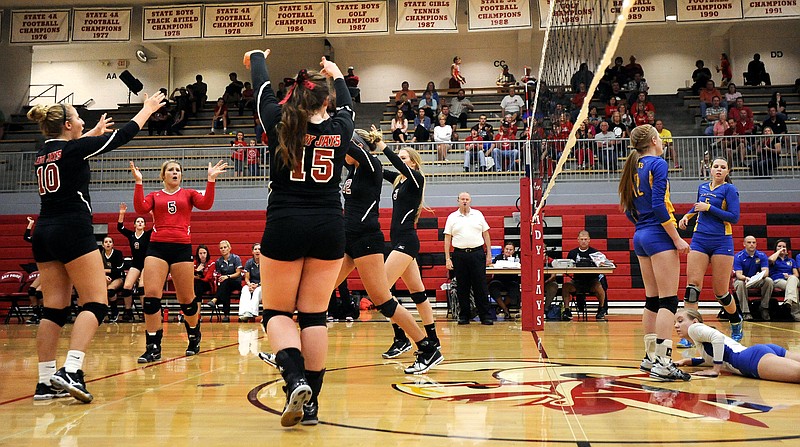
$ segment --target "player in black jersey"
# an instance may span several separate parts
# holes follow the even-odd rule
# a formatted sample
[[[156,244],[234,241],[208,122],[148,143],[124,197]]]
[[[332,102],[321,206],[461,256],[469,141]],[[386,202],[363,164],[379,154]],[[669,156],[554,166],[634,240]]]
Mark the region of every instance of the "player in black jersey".
[[[141,276],[152,230],[145,230],[146,223],[144,217],[138,216],[134,221],[134,230],[130,230],[124,227],[124,217],[127,211],[127,206],[124,202],[119,204],[119,214],[117,228],[118,232],[128,239],[131,251],[132,262],[125,279],[120,295],[123,299],[124,311],[122,318],[123,322],[133,321],[132,303],[133,301],[133,291],[136,286],[138,280],[138,289],[144,291],[143,279]]]
[[[37,334],[39,365],[39,379],[34,400],[52,399],[63,389],[81,402],[88,403],[94,398],[86,389],[82,368],[85,352],[94,334],[108,312],[105,277],[102,260],[93,234],[91,201],[89,195],[90,171],[89,159],[123,145],[133,138],[154,112],[164,105],[164,94],[157,93],[150,97],[146,97],[141,111],[136,114],[131,121],[107,136],[114,122],[103,114],[95,127],[84,135],[84,123],[73,106],[61,104],[36,105],[28,113],[28,118],[38,123],[43,134],[48,138],[38,151],[34,162],[41,204],[39,219],[33,238],[33,253],[40,272],[44,301],[43,318]],[[56,352],[59,334],[68,318],[73,284],[77,291],[82,309],[75,321],[64,367],[56,371]]]
[[[383,177],[395,186],[392,193],[393,207],[390,234],[392,250],[386,261],[385,265],[389,287],[393,286],[400,277],[405,283],[421,317],[428,339],[438,348],[440,344],[436,331],[432,308],[427,298],[416,258],[419,254],[420,244],[415,227],[421,210],[424,206],[424,189],[425,179],[421,167],[422,162],[418,152],[411,148],[402,148],[396,155],[389,147],[384,147],[383,152],[397,171],[384,170]],[[393,323],[395,335],[393,345],[383,354],[383,358],[394,358],[409,350],[412,346],[402,328]]]
[[[282,426],[292,426],[302,421],[306,425],[317,424],[318,396],[322,386],[328,342],[327,338],[326,313],[329,297],[340,269],[345,248],[344,227],[339,183],[346,150],[352,137],[354,113],[351,108],[351,98],[340,69],[332,62],[322,58],[320,73],[301,70],[283,101],[279,104],[270,83],[266,60],[269,50],[247,52],[244,62],[251,70],[259,118],[268,136],[270,156],[270,190],[267,212],[267,221],[262,240],[261,269],[268,273],[262,281],[263,320],[275,358],[286,383],[286,403],[281,419]],[[332,77],[337,101],[335,112],[331,117],[327,112],[330,96],[327,79]],[[299,334],[292,318],[296,309],[298,313]]]
[[[109,322],[116,322],[118,318],[117,295],[118,290],[122,288],[123,284],[124,266],[124,259],[121,252],[115,249],[113,240],[110,236],[106,236],[103,240],[103,244],[99,248],[104,264],[104,270],[106,277],[106,281],[107,295],[110,308],[109,317]]]

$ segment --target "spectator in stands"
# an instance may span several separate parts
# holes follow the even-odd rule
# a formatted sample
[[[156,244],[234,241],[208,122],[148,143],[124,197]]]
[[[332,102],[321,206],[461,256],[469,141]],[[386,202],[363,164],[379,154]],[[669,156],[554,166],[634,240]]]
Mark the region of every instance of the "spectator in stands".
[[[259,306],[261,301],[260,258],[260,253],[261,246],[259,242],[252,245],[252,255],[254,256],[245,263],[243,270],[245,281],[241,291],[238,313],[240,322],[253,322],[260,313]]]
[[[774,286],[774,281],[769,275],[769,263],[767,255],[763,252],[757,249],[757,241],[754,236],[749,235],[744,238],[744,249],[735,255],[733,269],[736,276],[733,285],[744,320],[749,321],[753,319],[750,310],[748,296],[748,288],[758,288],[761,294],[760,313],[761,318],[766,321],[770,321],[769,306]],[[748,285],[750,279],[760,273],[764,276],[760,280]]]
[[[395,100],[396,102],[401,100],[401,96],[405,93],[407,99],[411,102],[412,106],[416,104],[417,95],[414,91],[409,89],[409,85],[408,81],[402,81],[401,86],[401,90],[395,93]]]
[[[628,80],[632,80],[637,73],[642,77],[644,77],[644,72],[642,66],[636,62],[635,56],[631,55],[629,59],[629,63],[625,67],[625,73]]]
[[[217,292],[214,298],[208,302],[208,306],[214,310],[218,310],[218,303],[222,303],[222,322],[229,322],[230,306],[231,297],[234,291],[241,291],[242,287],[242,273],[243,267],[241,259],[238,255],[231,253],[231,244],[226,240],[222,240],[219,244],[220,256],[215,263],[217,283]]]
[[[354,68],[355,67],[351,66],[347,68],[347,73],[344,77],[344,79],[351,97],[354,102],[360,103],[360,88],[358,87],[360,80],[358,76],[354,74]]]
[[[671,131],[665,128],[664,125],[663,120],[659,119],[655,121],[655,127],[658,132],[663,144],[665,158],[669,157],[672,161],[676,170],[681,168],[677,151],[673,142]]]
[[[496,81],[496,86],[505,88],[516,85],[516,79],[513,74],[509,73],[509,68],[507,64],[503,64],[501,67],[501,73],[498,77]]]
[[[449,152],[451,145],[453,130],[452,126],[448,125],[446,122],[446,117],[442,115],[438,120],[438,125],[433,128],[433,140],[437,145],[437,161],[446,161],[448,152]]]
[[[244,137],[244,133],[238,130],[235,140],[231,142],[231,154],[230,158],[234,161],[234,177],[238,177],[243,175],[246,148],[248,144]]]
[[[495,301],[502,311],[504,315],[505,320],[511,320],[512,318],[510,311],[511,306],[519,307],[521,294],[520,285],[520,277],[516,275],[501,274],[494,275],[488,285],[489,294]],[[516,253],[516,246],[511,242],[506,242],[501,253],[495,256],[492,263],[495,265],[500,261],[505,261],[519,264],[520,260]],[[502,294],[505,293],[505,298]]]
[[[278,83],[278,87],[275,93],[278,101],[282,101],[285,97],[287,93],[288,89],[285,81],[282,81]],[[295,79],[289,78],[284,78],[286,79],[290,79],[293,84],[294,80]]]
[[[766,133],[766,129],[769,127],[774,135],[782,135],[788,133],[786,122],[778,116],[778,111],[776,107],[768,107],[768,118],[763,122],[762,127],[764,133]],[[776,137],[777,143],[785,145],[784,137]]]
[[[402,93],[399,98],[396,102],[396,106],[398,110],[402,111],[406,119],[413,119],[416,115],[414,109],[413,101],[407,97],[406,93]]]
[[[560,105],[563,111],[569,111],[572,103],[570,99],[567,95],[565,89],[562,87],[558,87],[555,92],[555,93],[550,99],[550,111],[556,111]],[[557,113],[557,116],[560,116],[560,113]]]
[[[727,86],[727,90],[724,96],[726,101],[729,106],[733,106],[736,102],[738,98],[742,98],[742,93],[738,91],[736,85],[733,83],[729,83]]]
[[[656,120],[655,115],[656,114],[652,111],[648,111],[647,113],[648,121],[647,119],[647,124],[651,124],[650,125],[655,127]]]
[[[408,119],[404,115],[402,110],[398,109],[396,113],[391,122],[391,128],[393,140],[395,142],[405,143],[407,139],[408,123]]]
[[[215,135],[215,129],[222,126],[224,134],[227,134],[227,129],[229,121],[228,108],[223,98],[218,98],[217,102],[212,119],[210,135]]]
[[[210,260],[208,248],[205,244],[199,244],[194,258],[194,290],[196,298],[201,299],[213,291],[214,284],[215,262]]]
[[[255,104],[254,95],[254,90],[250,82],[244,82],[243,89],[241,93],[241,97],[238,104],[239,116],[242,116],[245,108],[249,108],[253,113]]]
[[[451,126],[453,129],[452,141],[458,141],[458,135],[456,132],[459,123],[457,118],[450,113],[450,106],[444,103],[441,107],[441,111],[437,117],[437,122],[439,118],[444,117],[447,125]]]
[[[436,89],[434,81],[433,82],[432,80],[427,83],[425,91],[430,92],[433,99],[437,101],[437,103],[441,103],[440,97],[437,90]]]
[[[574,121],[576,120],[581,108],[583,105],[587,95],[586,84],[580,83],[577,90],[573,95],[571,99],[572,109],[571,120]]]
[[[414,123],[415,127],[412,139],[412,142],[425,142],[429,141],[430,137],[431,124],[431,120],[425,113],[425,109],[419,109],[415,118]]]
[[[730,108],[728,115],[737,119],[740,115],[740,111],[745,111],[748,120],[752,121],[754,116],[752,109],[744,104],[744,98],[740,96],[734,100],[733,107]]]
[[[514,118],[512,114],[508,113],[502,118],[501,124],[506,123],[509,128],[509,134],[516,138],[519,128],[518,130],[517,122]],[[566,114],[562,114],[563,117]],[[568,119],[567,117],[567,121],[569,121]]]
[[[722,73],[721,87],[726,87],[732,79],[732,68],[727,54],[721,52],[720,65],[716,66],[716,72],[718,73]]]
[[[588,125],[588,120],[585,120],[579,124],[579,128],[576,134],[577,141],[576,146],[578,169],[593,169],[595,165],[594,153],[593,148],[594,144],[590,144],[590,140],[594,140],[595,132],[593,131],[593,127]],[[588,165],[584,162],[588,159]]]
[[[226,104],[238,105],[241,99],[244,86],[243,82],[238,80],[238,75],[234,72],[229,73],[230,84],[226,86],[225,91],[223,95],[223,99]]]
[[[573,93],[579,91],[579,86],[582,82],[586,86],[590,85],[594,75],[588,68],[588,64],[584,62],[580,64],[579,69],[572,76],[570,81],[570,85]]]
[[[627,83],[628,79],[625,67],[623,64],[624,61],[623,58],[618,56],[614,60],[614,65],[608,69],[606,73],[610,78],[613,86],[613,82],[617,82],[619,86]]]
[[[755,176],[770,176],[775,168],[779,165],[780,155],[782,148],[782,141],[779,137],[775,137],[771,127],[765,127],[763,131],[763,136],[756,139],[756,159],[751,164],[751,173]]]
[[[449,89],[454,90],[460,89],[462,84],[466,84],[466,79],[462,74],[460,69],[461,57],[455,56],[452,63],[450,71],[451,71],[451,77],[449,81]]]
[[[439,106],[438,101],[432,98],[432,92],[426,90],[423,94],[423,99],[419,103],[419,108],[425,110],[426,116],[433,117],[438,117],[438,112]]]
[[[599,125],[603,118],[598,115],[598,111],[597,106],[590,106],[588,116],[587,118],[589,125],[592,129],[593,133],[596,133],[599,129]]]
[[[484,113],[479,116],[479,122],[471,128],[477,131],[482,140],[486,142],[494,140],[494,133],[493,126],[487,122],[487,117]],[[492,145],[489,143],[484,143],[484,150],[488,150]]]
[[[777,115],[780,118],[785,121],[789,119],[786,110],[786,101],[782,98],[782,94],[778,91],[774,91],[768,104],[768,108],[772,107],[776,109]]]
[[[252,176],[261,176],[260,167],[260,163],[262,158],[262,148],[259,147],[255,139],[249,139],[249,145],[245,149],[246,153],[247,175]]]
[[[600,160],[604,169],[609,170],[616,170],[616,139],[613,133],[609,131],[609,123],[603,120],[600,124],[600,130],[594,137]]]
[[[704,88],[699,92],[700,100],[700,109],[701,117],[705,118],[707,114],[706,109],[712,105],[714,96],[715,97],[719,98],[719,105],[727,109],[727,103],[721,101],[722,96],[718,89],[714,85],[713,80],[708,80]]]
[[[470,135],[465,139],[464,172],[470,172],[472,164],[477,161],[479,165],[480,172],[486,171],[486,161],[483,152],[483,138],[478,134],[477,125],[470,129]]]
[[[457,119],[460,128],[467,128],[468,112],[474,111],[474,106],[469,99],[465,98],[465,92],[463,89],[459,89],[456,97],[451,98],[450,105],[450,115]]]
[[[207,93],[208,88],[207,84],[203,82],[203,78],[202,75],[198,74],[196,76],[196,82],[194,83],[192,88],[195,101],[193,110],[192,111],[193,115],[195,115],[203,109],[208,98]]]
[[[503,115],[511,114],[515,122],[520,116],[520,110],[526,105],[520,96],[516,94],[516,90],[513,86],[509,88],[509,92],[502,100],[500,105],[502,110]]]
[[[749,108],[743,105],[743,108],[736,108],[731,110],[731,115],[733,116],[734,112],[738,113],[734,117],[737,118],[736,123],[736,135],[752,135],[754,131],[754,124],[751,116],[752,112],[748,112]]]
[[[645,103],[635,102],[634,105],[633,121],[634,127],[645,124],[649,123],[648,113],[653,113],[647,111]]]
[[[747,70],[744,74],[745,85],[758,86],[763,83],[769,87],[771,84],[770,75],[766,71],[764,63],[760,60],[761,58],[760,53],[755,53],[752,61],[749,62]]]
[[[613,114],[609,126],[609,132],[614,135],[614,150],[609,155],[613,156],[612,160],[608,160],[608,165],[605,169],[616,170],[617,168],[617,159],[618,155],[624,153],[624,149],[626,145],[626,141],[629,137],[629,128],[622,122],[620,112],[618,111]]]
[[[586,294],[594,294],[598,299],[598,310],[596,314],[596,320],[605,320],[607,313],[605,306],[605,293],[601,281],[604,275],[592,274],[573,274],[571,281],[565,284],[562,289],[562,295],[564,299],[565,307],[565,314],[568,315],[568,311],[571,295]],[[600,252],[598,250],[590,246],[590,237],[589,232],[585,230],[581,230],[578,235],[578,247],[569,251],[567,258],[575,261],[576,267],[593,267],[596,265],[592,259],[591,254]]]
[[[647,92],[639,92],[636,96],[634,104],[643,104],[646,111],[650,111],[655,112],[656,110],[654,104],[649,100]]]
[[[632,104],[638,99],[639,95],[643,93],[646,95],[649,91],[649,87],[646,80],[640,74],[636,73],[632,79],[627,84],[626,88],[630,93],[628,102]]]
[[[611,85],[611,95],[617,98],[618,104],[627,104],[627,97],[621,87],[623,84],[615,81]]]
[[[172,113],[173,116],[167,131],[167,135],[182,135],[181,131],[187,124],[192,105],[187,88],[181,88],[175,90],[172,94],[170,99],[174,100],[176,105]]]
[[[171,123],[170,107],[169,100],[165,99],[164,105],[157,111],[151,115],[148,121],[148,136],[159,135],[166,135]],[[162,88],[158,90],[166,97],[168,93],[166,88]]]
[[[707,126],[703,134],[708,136],[713,135],[714,126],[720,118],[721,114],[726,111],[725,107],[721,105],[719,96],[714,96],[711,103],[710,107],[704,109],[704,118],[702,124],[707,125]]]
[[[618,107],[618,111],[621,123],[626,126],[629,131],[634,127],[634,121],[632,116],[628,112],[627,107],[625,103],[621,103]],[[613,114],[612,117],[613,120]]]
[[[800,322],[800,304],[798,304],[798,267],[796,263],[789,254],[787,242],[783,239],[779,239],[776,243],[775,252],[768,259],[770,266],[769,271],[775,288],[783,289],[785,294],[784,303],[788,303],[793,320]]]
[[[114,244],[113,240],[110,236],[106,236],[103,240],[102,245],[99,249],[103,260],[106,279],[106,285],[109,303],[109,308],[108,322],[117,322],[119,311],[117,304],[117,294],[122,289],[124,272],[124,259],[122,253],[118,250],[114,249]]]
[[[615,111],[618,111],[618,101],[616,96],[611,96],[608,101],[605,107],[604,114],[606,120],[610,119]]]
[[[495,144],[492,146],[491,153],[494,163],[494,170],[498,171],[503,171],[504,165],[508,167],[504,170],[511,171],[517,170],[519,159],[519,150],[515,148],[513,141],[517,138],[511,130],[507,122],[503,122],[499,131],[494,138]]]
[[[707,81],[712,79],[712,75],[709,69],[704,66],[704,61],[698,59],[695,64],[697,68],[693,71],[692,76],[693,84],[691,88],[694,95],[699,95],[701,90],[707,85]]]

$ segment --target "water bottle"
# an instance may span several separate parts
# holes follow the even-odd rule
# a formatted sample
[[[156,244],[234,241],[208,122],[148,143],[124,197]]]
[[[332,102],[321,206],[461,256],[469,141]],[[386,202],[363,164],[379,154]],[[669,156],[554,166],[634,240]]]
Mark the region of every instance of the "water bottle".
[[[168,307],[164,306],[162,311],[163,317],[163,322],[168,322],[169,320],[168,311]]]

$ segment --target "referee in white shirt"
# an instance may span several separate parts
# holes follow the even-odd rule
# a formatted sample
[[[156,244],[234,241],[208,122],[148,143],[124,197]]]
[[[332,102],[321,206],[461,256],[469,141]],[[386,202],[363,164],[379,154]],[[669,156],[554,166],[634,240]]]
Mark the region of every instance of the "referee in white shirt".
[[[459,208],[448,216],[444,231],[444,250],[447,269],[454,270],[457,283],[457,293],[460,306],[460,312],[458,324],[468,324],[471,313],[469,295],[472,289],[475,299],[475,305],[482,324],[492,326],[493,322],[488,311],[488,291],[486,279],[486,266],[492,265],[491,244],[489,233],[489,226],[481,212],[470,207],[471,197],[469,193],[461,192],[458,197]],[[451,244],[453,248],[452,259],[450,251]]]

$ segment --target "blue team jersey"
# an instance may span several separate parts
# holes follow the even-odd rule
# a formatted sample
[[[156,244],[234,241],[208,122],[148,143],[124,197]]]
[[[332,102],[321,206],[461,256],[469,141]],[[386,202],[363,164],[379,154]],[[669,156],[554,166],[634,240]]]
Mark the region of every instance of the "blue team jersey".
[[[747,277],[751,277],[755,275],[764,268],[768,268],[768,258],[766,254],[758,250],[757,249],[751,257],[746,250],[742,250],[734,256],[733,270],[737,271],[741,270],[743,275]]]
[[[711,181],[700,184],[696,202],[704,202],[710,205],[709,211],[696,213],[693,206],[686,215],[690,218],[698,214],[694,232],[702,234],[719,236],[724,235],[732,235],[732,225],[738,222],[740,214],[740,206],[738,190],[733,184],[724,183],[713,189]]]
[[[670,200],[670,193],[667,162],[663,158],[650,155],[639,158],[636,176],[634,178],[636,189],[634,203],[635,210],[625,211],[628,218],[635,223],[636,229],[663,225],[669,222],[675,226],[674,208]]]
[[[785,258],[778,257],[772,265],[769,272],[771,278],[775,281],[779,280],[784,279],[784,273],[789,275],[793,275],[793,271],[797,266],[792,258],[788,256],[784,257]]]

